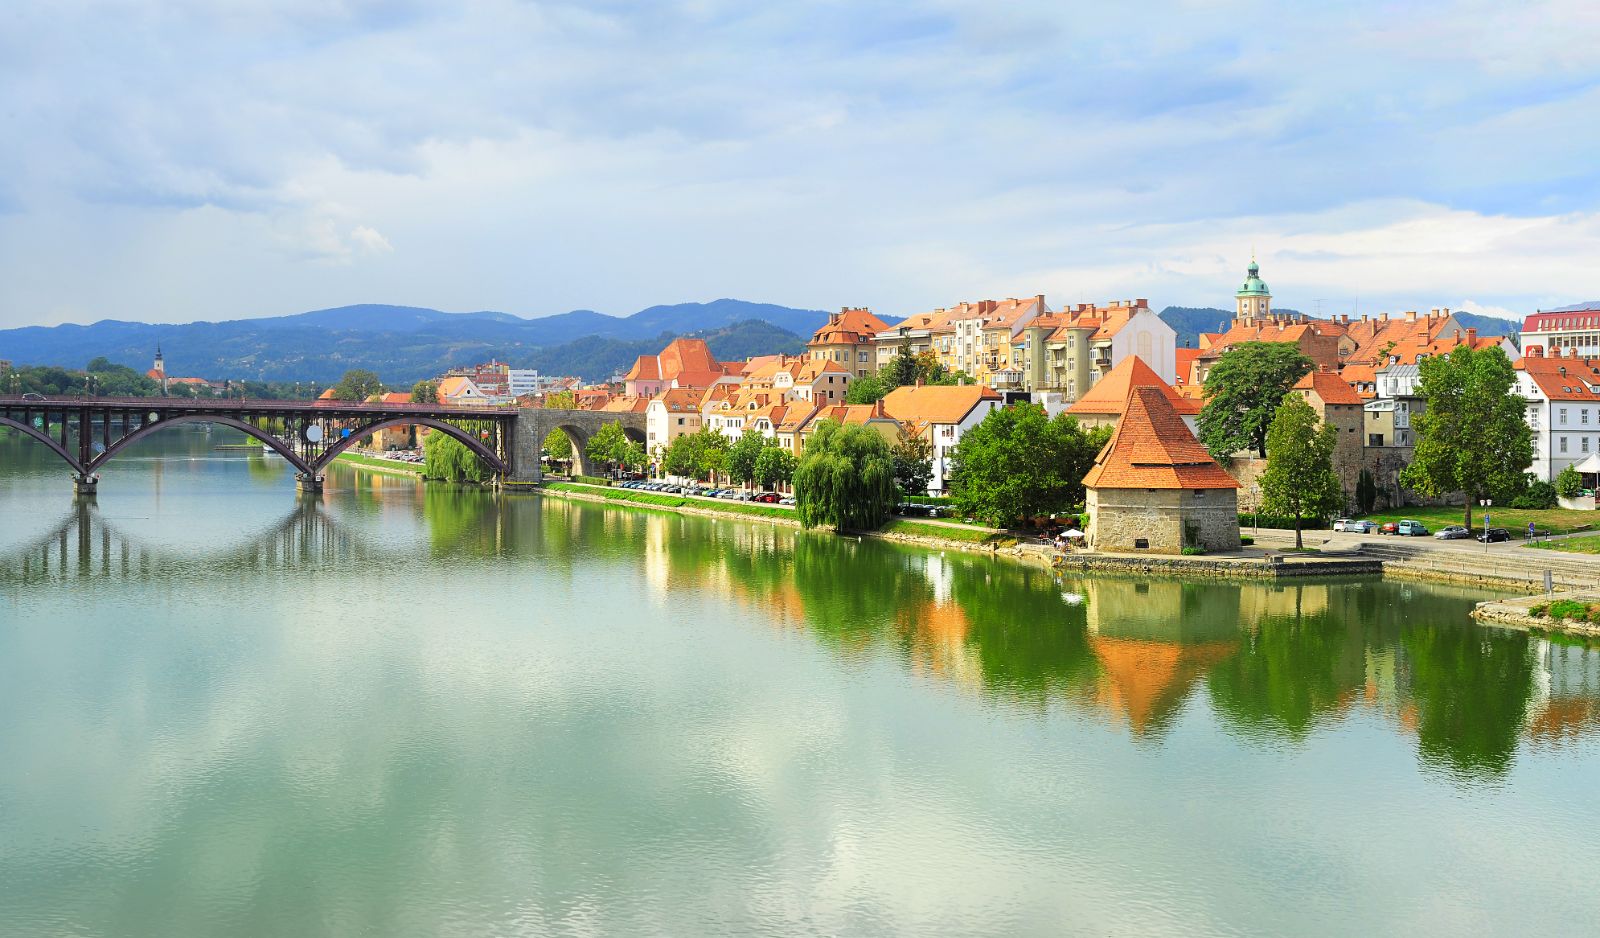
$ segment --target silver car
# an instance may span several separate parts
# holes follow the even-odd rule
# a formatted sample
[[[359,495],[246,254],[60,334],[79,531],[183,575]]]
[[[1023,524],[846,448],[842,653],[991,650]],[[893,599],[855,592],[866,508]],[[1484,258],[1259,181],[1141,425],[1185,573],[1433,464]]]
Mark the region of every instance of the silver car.
[[[1337,519],[1333,525],[1333,530],[1337,532],[1370,533],[1377,527],[1373,522],[1362,519]]]

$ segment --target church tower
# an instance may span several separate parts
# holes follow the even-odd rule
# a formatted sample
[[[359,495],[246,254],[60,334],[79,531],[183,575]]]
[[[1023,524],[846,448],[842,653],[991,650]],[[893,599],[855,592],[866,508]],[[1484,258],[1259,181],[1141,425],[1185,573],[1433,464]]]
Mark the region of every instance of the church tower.
[[[1236,294],[1236,317],[1242,321],[1263,320],[1271,317],[1271,296],[1269,287],[1259,278],[1259,267],[1253,256],[1247,270],[1247,279]]]
[[[168,393],[168,385],[163,356],[158,343],[152,369],[147,375],[158,383],[163,397]]]

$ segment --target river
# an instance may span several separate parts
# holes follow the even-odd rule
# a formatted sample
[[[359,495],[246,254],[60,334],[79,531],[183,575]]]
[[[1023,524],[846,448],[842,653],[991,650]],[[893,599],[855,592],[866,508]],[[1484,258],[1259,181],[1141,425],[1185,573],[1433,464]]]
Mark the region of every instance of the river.
[[[1570,934],[1596,929],[1595,871],[1600,870],[1600,652],[1469,623],[1474,591],[1364,580],[1272,586],[1109,577],[1061,578],[1007,561],[778,528],[438,485],[336,467],[320,500],[299,499],[282,460],[214,448],[235,438],[189,430],[155,436],[107,465],[96,505],[74,503],[69,474],[40,446],[0,434],[0,935]]]

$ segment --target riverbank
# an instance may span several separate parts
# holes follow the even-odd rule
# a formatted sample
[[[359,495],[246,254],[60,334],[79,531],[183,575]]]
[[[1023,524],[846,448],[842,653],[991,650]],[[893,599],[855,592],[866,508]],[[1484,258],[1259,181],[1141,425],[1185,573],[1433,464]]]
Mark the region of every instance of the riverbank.
[[[410,463],[398,460],[393,460],[353,453],[347,451],[338,455],[335,461],[353,467],[392,474],[405,475],[422,478],[422,465],[418,463]]]
[[[1600,640],[1600,623],[1578,618],[1553,618],[1547,610],[1555,602],[1568,602],[1586,606],[1600,602],[1600,589],[1537,595],[1482,602],[1477,604],[1472,613],[1473,618],[1484,623],[1541,634],[1564,634]]]

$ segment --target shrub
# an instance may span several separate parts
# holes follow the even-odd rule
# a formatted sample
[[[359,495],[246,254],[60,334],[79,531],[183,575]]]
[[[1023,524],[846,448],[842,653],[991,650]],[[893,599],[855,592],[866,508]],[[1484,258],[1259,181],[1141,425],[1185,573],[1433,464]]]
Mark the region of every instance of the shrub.
[[[1240,539],[1242,546],[1250,546],[1254,544],[1254,537],[1247,535],[1242,535]]]
[[[573,475],[570,481],[586,483],[594,485],[611,486],[612,480],[602,477],[583,475]]]
[[[1241,513],[1239,517],[1239,524],[1243,527],[1249,527],[1254,526],[1263,528],[1291,530],[1295,527],[1294,518],[1263,514]],[[1321,519],[1303,518],[1300,525],[1302,530],[1310,530],[1325,529],[1329,524],[1329,519]]]
[[[1572,600],[1558,600],[1549,604],[1547,612],[1552,619],[1588,619],[1590,610],[1587,604]]]
[[[1520,509],[1540,510],[1552,508],[1557,505],[1557,486],[1547,481],[1530,478],[1524,491],[1516,495],[1510,502],[1510,507]]]
[[[1531,606],[1529,610],[1529,614],[1534,617],[1545,617],[1548,610],[1548,604],[1544,603],[1538,603]]]
[[[1572,465],[1568,465],[1557,474],[1553,487],[1561,497],[1574,498],[1581,496],[1582,492],[1582,478]]]
[[[1181,555],[1190,556],[1202,555],[1206,553],[1206,548],[1195,546],[1186,546],[1181,549]]]

